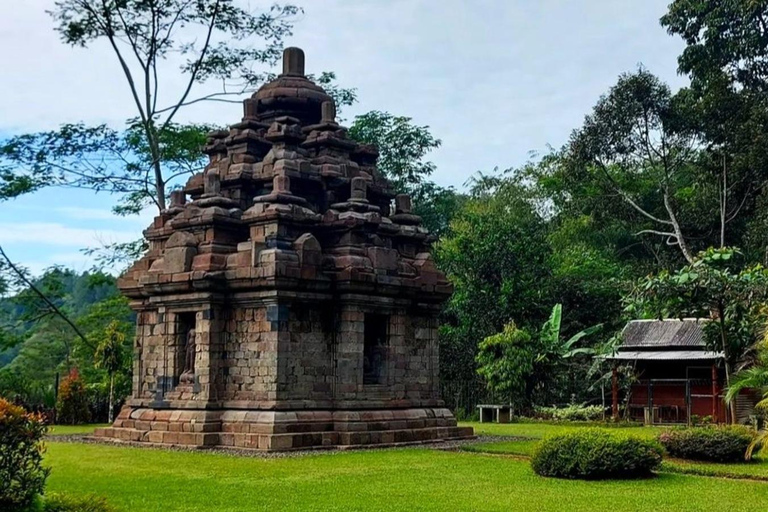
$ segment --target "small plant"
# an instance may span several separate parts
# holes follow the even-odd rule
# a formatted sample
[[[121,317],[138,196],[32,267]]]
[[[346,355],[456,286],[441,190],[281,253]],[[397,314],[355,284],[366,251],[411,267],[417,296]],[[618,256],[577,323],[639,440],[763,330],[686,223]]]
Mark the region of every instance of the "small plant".
[[[68,377],[63,380],[60,385],[56,406],[57,415],[56,422],[60,424],[68,424],[73,425],[86,423],[90,421],[90,411],[88,403],[88,394],[85,384],[76,369],[72,369]]]
[[[107,371],[109,379],[108,412],[108,422],[112,423],[114,419],[114,391],[115,377],[123,366],[124,352],[125,334],[120,331],[120,323],[116,321],[112,321],[105,330],[103,339],[100,342],[95,353],[97,367],[102,368]]]
[[[77,496],[56,493],[52,494],[46,494],[43,504],[42,511],[45,512],[111,512],[114,510],[103,497],[93,495]]]
[[[659,440],[670,456],[686,459],[719,462],[741,462],[751,459],[747,451],[756,436],[754,430],[748,427],[735,425],[723,426],[712,426],[673,429],[660,434]]]
[[[539,443],[534,451],[531,461],[533,471],[542,476],[578,479],[619,479],[648,477],[660,466],[662,458],[662,447],[654,441],[598,429],[589,428],[545,439]]]
[[[710,425],[713,424],[714,419],[712,415],[700,416],[692,413],[690,420],[691,425],[696,426]]]
[[[0,510],[12,510],[27,507],[42,493],[50,470],[42,466],[44,447],[42,440],[47,428],[41,415],[29,413],[21,407],[12,404],[4,399],[0,399]]]
[[[589,406],[576,404],[572,404],[562,408],[554,407],[537,407],[535,411],[537,418],[556,421],[598,421],[603,419],[604,409],[600,406]]]

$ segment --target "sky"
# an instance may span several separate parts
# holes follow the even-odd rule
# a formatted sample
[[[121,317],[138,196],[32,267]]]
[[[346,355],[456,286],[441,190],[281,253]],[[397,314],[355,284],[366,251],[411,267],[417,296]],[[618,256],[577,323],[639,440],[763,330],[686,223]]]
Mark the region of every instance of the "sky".
[[[438,184],[460,188],[473,173],[519,166],[550,146],[560,147],[600,97],[615,83],[618,76],[642,65],[676,89],[688,82],[675,71],[683,41],[668,35],[658,22],[670,0],[475,0],[295,0],[304,10],[286,44],[305,49],[307,72],[335,71],[340,86],[356,88],[359,102],[342,113],[345,120],[374,109],[411,117],[418,125],[427,125],[443,145],[429,156],[438,169],[432,177]],[[45,10],[52,9],[54,0],[3,1],[0,25],[0,139],[17,134],[54,129],[65,122],[106,123],[117,128],[135,114],[124,78],[109,48],[102,44],[85,50],[62,45]],[[56,263],[86,271],[94,262],[81,252],[83,248],[136,239],[152,219],[152,210],[135,217],[119,218],[110,213],[115,197],[75,189],[49,189],[0,204],[0,244],[11,257],[36,273]],[[186,109],[178,120],[226,125],[237,122],[243,114],[239,105],[208,103]],[[182,84],[173,80],[167,85],[168,99]],[[251,0],[248,4],[256,10],[272,2]],[[175,76],[175,64],[168,63],[169,76]]]

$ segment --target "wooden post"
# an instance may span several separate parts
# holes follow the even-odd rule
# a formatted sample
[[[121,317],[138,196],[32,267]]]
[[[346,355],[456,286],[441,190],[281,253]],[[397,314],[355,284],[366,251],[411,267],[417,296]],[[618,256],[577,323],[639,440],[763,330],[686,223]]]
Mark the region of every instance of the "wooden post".
[[[619,419],[618,387],[618,371],[615,365],[612,370],[612,417],[615,422]]]
[[[718,375],[717,368],[716,364],[712,364],[711,370],[712,380],[712,413],[713,423],[718,423],[718,415],[717,415],[719,394],[718,383]]]

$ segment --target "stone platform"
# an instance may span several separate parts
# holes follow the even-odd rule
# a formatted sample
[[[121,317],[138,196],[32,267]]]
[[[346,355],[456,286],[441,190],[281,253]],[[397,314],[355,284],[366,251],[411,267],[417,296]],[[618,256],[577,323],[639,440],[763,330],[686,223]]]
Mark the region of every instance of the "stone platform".
[[[427,408],[374,410],[296,411],[183,410],[136,408],[124,407],[112,427],[96,429],[94,437],[121,442],[137,442],[168,446],[181,446],[193,448],[229,448],[265,451],[284,451],[319,448],[336,449],[402,445],[471,438],[473,434],[472,427],[458,427],[451,412],[444,408]]]

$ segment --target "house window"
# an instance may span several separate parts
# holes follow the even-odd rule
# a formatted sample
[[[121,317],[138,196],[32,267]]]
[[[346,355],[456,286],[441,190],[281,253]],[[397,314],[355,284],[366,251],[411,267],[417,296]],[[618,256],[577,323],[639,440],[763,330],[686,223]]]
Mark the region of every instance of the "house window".
[[[389,318],[385,315],[375,314],[365,314],[364,337],[364,346],[363,385],[379,385],[385,383],[385,368],[387,348],[387,339]]]

